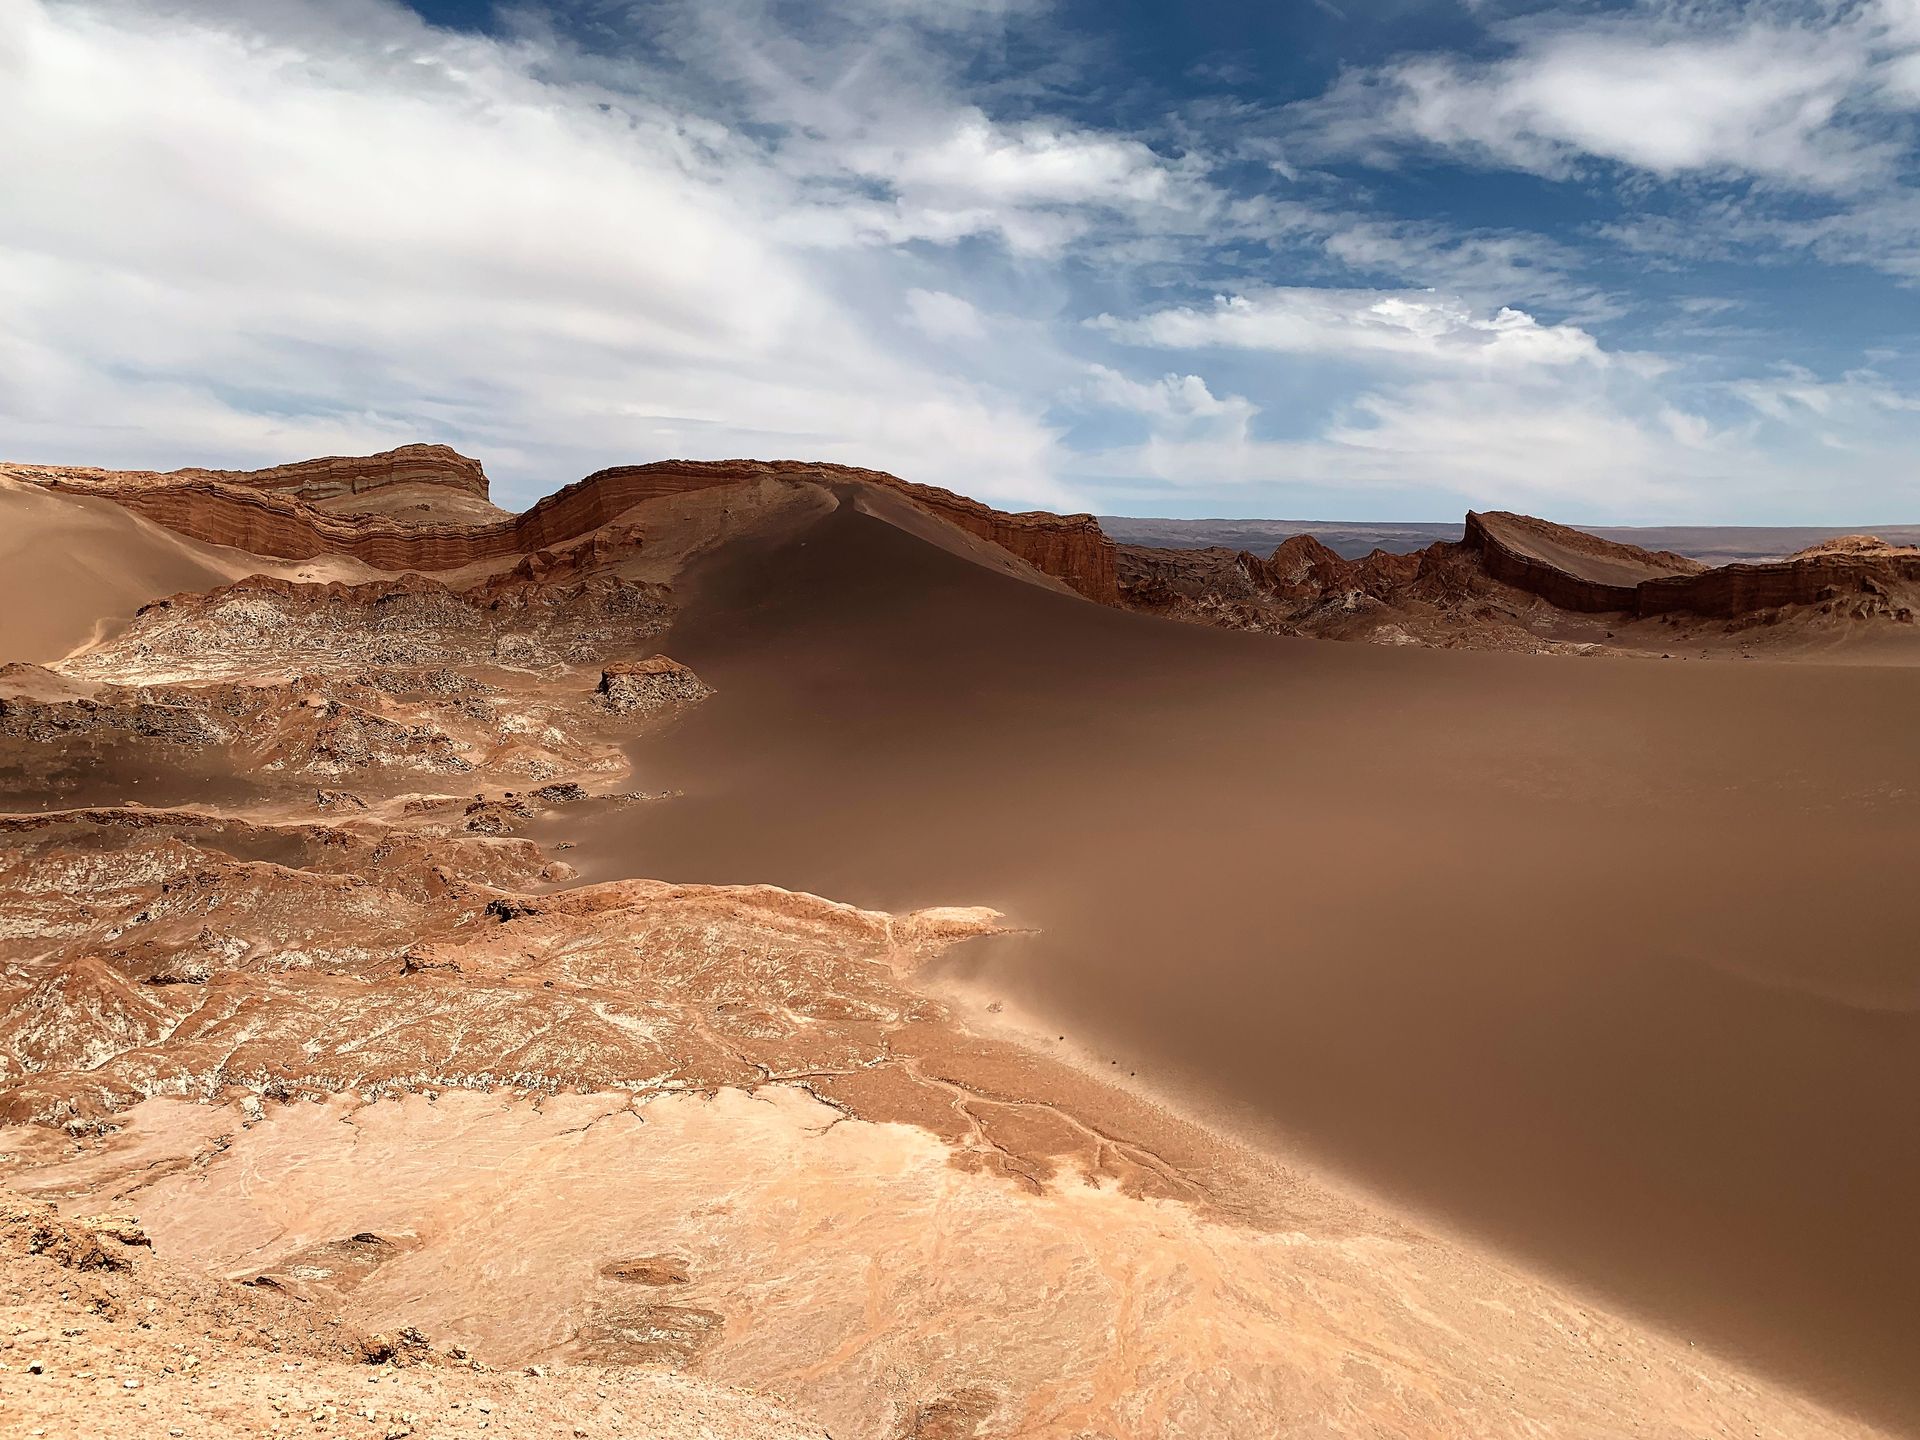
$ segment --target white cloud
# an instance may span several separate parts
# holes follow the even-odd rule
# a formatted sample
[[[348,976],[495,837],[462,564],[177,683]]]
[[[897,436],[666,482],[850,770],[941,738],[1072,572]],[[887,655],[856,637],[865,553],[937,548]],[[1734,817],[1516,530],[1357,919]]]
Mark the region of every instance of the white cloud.
[[[1478,313],[1458,298],[1427,291],[1374,291],[1276,287],[1243,294],[1217,296],[1211,308],[1174,307],[1127,320],[1104,314],[1090,323],[1122,341],[1180,349],[1221,348],[1434,364],[1496,367],[1557,365],[1606,359],[1592,335],[1571,324],[1543,325],[1523,311],[1503,307],[1489,314]]]
[[[1664,177],[1722,174],[1753,176],[1814,190],[1850,190],[1888,171],[1899,151],[1888,131],[1888,112],[1910,108],[1920,96],[1911,86],[1920,46],[1910,0],[1876,0],[1861,6],[1819,6],[1808,19],[1785,18],[1776,6],[1645,4],[1623,13],[1529,20],[1504,27],[1512,54],[1487,63],[1429,54],[1345,75],[1327,95],[1295,110],[1302,153],[1361,155],[1384,164],[1408,144],[1455,151],[1491,164],[1562,176],[1583,157],[1614,162]]]
[[[907,317],[910,323],[923,334],[937,341],[982,339],[986,332],[984,320],[977,308],[964,298],[945,292],[913,288],[906,293]]]
[[[1344,217],[1330,225],[1323,245],[1326,253],[1342,265],[1361,273],[1386,274],[1413,285],[1427,285],[1498,304],[1550,300],[1559,308],[1576,310],[1585,317],[1606,318],[1618,313],[1618,305],[1570,278],[1583,259],[1573,248],[1539,234],[1519,231],[1462,231],[1434,222],[1386,221],[1361,217]]]
[[[0,0],[0,334],[0,452],[99,463],[247,463],[431,437],[477,450],[523,499],[603,463],[660,456],[793,455],[873,464],[1004,500],[1063,501],[1039,404],[917,361],[806,251],[778,238],[786,180],[722,127],[554,74],[567,58],[530,43],[506,44],[431,30],[395,6],[362,4],[343,28],[329,8],[293,3],[237,19],[155,16],[132,7]],[[870,264],[861,278],[870,291],[898,283]]]
[[[1919,476],[1910,438],[1920,399],[1872,371],[1852,371],[1833,381],[1794,368],[1763,384],[1696,384],[1675,395],[1633,368],[1580,366],[1491,375],[1457,372],[1371,385],[1343,407],[1290,438],[1263,438],[1256,423],[1215,431],[1155,429],[1146,440],[1081,456],[1078,469],[1092,482],[1144,476],[1175,491],[1207,496],[1204,513],[1255,513],[1250,500],[1274,490],[1344,497],[1355,510],[1371,509],[1368,494],[1421,495],[1424,515],[1439,516],[1458,508],[1516,507],[1579,523],[1641,523],[1653,518],[1720,524],[1736,513],[1756,523],[1859,523],[1890,518],[1886,496],[1908,494]]]
[[[1093,365],[1074,398],[1081,404],[1123,412],[1144,420],[1156,440],[1228,442],[1238,443],[1244,440],[1259,407],[1238,395],[1216,396],[1200,375],[1169,373],[1148,381],[1137,380],[1107,366]]]
[[[997,119],[967,97],[966,67],[1005,44],[1007,26],[1040,3],[939,5],[918,0],[856,0],[830,7],[785,7],[768,0],[655,0],[625,20],[671,53],[667,64],[573,60],[573,67],[626,93],[671,94],[693,88],[687,103],[713,112],[741,136],[753,134],[769,178],[786,188],[775,223],[784,238],[816,247],[893,246],[922,241],[942,246],[985,236],[1024,256],[1053,257],[1112,228],[1189,233],[1220,215],[1228,202],[1208,182],[1202,157],[1161,155],[1138,138],[1048,117]]]
[[[1863,369],[1846,372],[1838,380],[1823,380],[1812,371],[1798,365],[1783,365],[1771,376],[1729,382],[1727,390],[1768,419],[1791,424],[1813,418],[1821,422],[1856,424],[1898,413],[1920,413],[1920,395],[1903,392],[1875,371]]]
[[[877,465],[1002,502],[1085,506],[1094,483],[1143,481],[1157,496],[1213,489],[1223,510],[1269,511],[1304,484],[1415,494],[1643,519],[1702,503],[1721,517],[1767,487],[1843,484],[1811,449],[1856,434],[1859,474],[1899,475],[1900,392],[1888,382],[1784,372],[1705,395],[1685,363],[1602,348],[1595,336],[1619,302],[1580,280],[1580,245],[1524,232],[1361,215],[1300,190],[1230,190],[1202,128],[1169,143],[1048,115],[1049,82],[972,74],[1018,5],[892,0],[797,8],[765,0],[663,0],[620,14],[647,43],[588,50],[521,11],[507,40],[437,31],[388,0],[19,0],[0,3],[0,455],[99,463],[250,464],[438,438],[480,454],[518,501],[606,463],[669,456],[800,455]],[[1354,141],[1382,148],[1442,143],[1552,170],[1596,154],[1683,174],[1765,162],[1781,175],[1815,155],[1870,166],[1877,152],[1859,114],[1884,115],[1912,89],[1884,4],[1872,29],[1828,23],[1796,57],[1767,37],[1796,33],[1771,10],[1736,24],[1661,11],[1510,34],[1512,62],[1436,61],[1428,101]],[[1766,215],[1755,202],[1691,230],[1920,271],[1910,192]],[[1110,309],[1199,273],[1233,293],[1082,323],[1093,290]],[[1357,277],[1392,289],[1242,283],[1264,256],[1292,279]],[[1683,66],[1752,59],[1751,95]],[[1348,82],[1407,104],[1409,63]],[[1135,345],[1182,352],[1170,373],[1143,373]],[[1635,88],[1641,57],[1676,94]],[[1825,66],[1847,101],[1824,109]],[[1637,96],[1651,119],[1613,120]]]
[[[976,108],[957,113],[943,134],[908,145],[896,144],[857,149],[848,156],[849,165],[863,173],[884,177],[906,192],[962,206],[982,202],[1006,205],[1091,204],[1156,204],[1164,201],[1172,184],[1172,170],[1149,148],[1140,142],[1045,124],[997,125]]]
[[[1083,462],[1088,475],[1148,475],[1174,487],[1200,492],[1259,492],[1276,484],[1346,494],[1361,508],[1368,490],[1417,491],[1432,498],[1430,514],[1468,507],[1509,506],[1597,518],[1643,516],[1685,503],[1685,482],[1698,484],[1700,465],[1675,468],[1671,440],[1600,397],[1576,392],[1519,390],[1497,382],[1448,380],[1367,392],[1310,436],[1296,440],[1208,436],[1192,439],[1156,435],[1143,444],[1087,456]]]
[[[801,205],[786,223],[788,233],[816,244],[900,244],[919,239],[945,245],[980,235],[997,238],[1019,256],[1054,257],[1104,224],[1121,223],[1127,230],[1185,232],[1226,204],[1207,182],[1198,159],[1167,160],[1137,140],[1051,123],[1010,124],[993,121],[975,107],[944,111],[919,110],[887,119],[863,113],[828,143],[800,144],[775,158],[802,185]]]

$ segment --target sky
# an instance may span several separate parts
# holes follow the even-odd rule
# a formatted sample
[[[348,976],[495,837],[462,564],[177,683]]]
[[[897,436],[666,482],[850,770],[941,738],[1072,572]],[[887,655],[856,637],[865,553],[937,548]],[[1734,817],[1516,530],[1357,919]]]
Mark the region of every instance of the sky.
[[[657,0],[519,4],[458,0],[0,0],[0,457],[115,467],[252,466],[436,440],[478,457],[515,507],[601,466],[665,458],[803,458],[873,466],[1006,505],[1141,515],[1444,520],[1470,507],[1519,509],[1574,523],[1864,523],[1920,520],[1920,0],[1529,4],[1514,0]]]

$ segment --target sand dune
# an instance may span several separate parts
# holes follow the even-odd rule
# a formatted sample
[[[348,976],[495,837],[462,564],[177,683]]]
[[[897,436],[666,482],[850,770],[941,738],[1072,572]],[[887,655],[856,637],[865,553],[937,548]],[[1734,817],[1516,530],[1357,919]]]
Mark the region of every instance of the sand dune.
[[[54,494],[37,486],[0,478],[0,660],[39,662],[56,659],[129,618],[140,605],[179,591],[207,588],[260,567],[249,558],[181,537],[106,501]]]
[[[735,1385],[770,1378],[802,1413],[876,1440],[932,1434],[1811,1434],[1920,1424],[1910,1216],[1920,1199],[1920,978],[1907,943],[1905,858],[1920,826],[1913,667],[1714,666],[1321,643],[1175,623],[1111,605],[1088,524],[996,513],[845,470],[756,465],[619,470],[531,513],[567,522],[433,576],[377,574],[328,554],[291,566],[186,543],[100,501],[0,488],[31,562],[64,536],[113,587],[14,583],[62,625],[123,629],[49,670],[13,669],[0,696],[0,774],[13,800],[0,856],[0,1090],[12,1182],[104,1210],[133,1195],[170,1262],[299,1288],[307,1314],[388,1332],[414,1323],[503,1367],[668,1361]],[[1501,523],[1561,576],[1597,585],[1688,570],[1515,518]],[[1468,611],[1495,582],[1465,546],[1422,573]],[[314,543],[399,528],[270,496]],[[159,584],[213,589],[124,619]],[[576,1376],[510,1396],[545,1416]],[[434,558],[435,531],[418,529],[394,554]],[[42,1302],[67,1280],[32,1271]]]
[[[1911,1357],[1920,1266],[1907,1231],[1919,1198],[1920,983],[1906,938],[1904,861],[1920,821],[1920,763],[1906,720],[1920,704],[1920,676],[1908,670],[1674,666],[1331,645],[1204,631],[1115,612],[1001,578],[846,506],[824,519],[719,551],[687,576],[687,608],[666,643],[716,688],[700,719],[634,755],[645,785],[686,790],[682,802],[568,824],[587,872],[771,882],[898,908],[964,893],[1044,932],[982,953],[966,974],[982,991],[1054,1022],[1070,1050],[1263,1126],[1362,1179],[1705,1340],[1751,1355],[1823,1391],[1920,1421]]]

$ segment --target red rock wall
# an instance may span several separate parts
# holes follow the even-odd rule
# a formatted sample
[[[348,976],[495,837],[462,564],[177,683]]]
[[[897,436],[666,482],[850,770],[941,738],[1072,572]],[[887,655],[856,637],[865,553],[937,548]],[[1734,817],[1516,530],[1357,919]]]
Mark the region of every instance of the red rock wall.
[[[1819,604],[1835,596],[1859,595],[1877,587],[1883,592],[1920,585],[1920,556],[1827,554],[1769,562],[1732,564],[1695,573],[1644,580],[1635,585],[1614,585],[1578,578],[1548,563],[1510,549],[1474,513],[1468,513],[1464,545],[1477,550],[1487,575],[1536,595],[1564,610],[1649,616],[1671,613],[1730,618],[1780,606]]]
[[[169,529],[207,543],[234,547],[258,555],[299,560],[330,554],[348,555],[385,570],[451,570],[477,560],[518,553],[512,520],[479,526],[408,527],[383,517],[336,517],[277,493],[203,480],[125,487],[67,478],[44,482],[54,489],[67,489],[104,496]]]
[[[1781,606],[1818,604],[1833,596],[1858,596],[1876,585],[1881,591],[1906,590],[1920,583],[1920,556],[1856,556],[1832,555],[1768,562],[1731,564],[1697,575],[1645,582],[1636,591],[1634,612],[1642,616],[1679,612],[1728,618]]]
[[[174,531],[208,542],[292,560],[332,553],[348,555],[383,569],[435,570],[554,547],[602,527],[644,500],[769,478],[801,483],[857,482],[887,488],[975,536],[990,541],[1094,600],[1110,604],[1118,601],[1114,548],[1091,515],[1008,514],[943,489],[912,484],[883,472],[798,462],[669,462],[604,470],[548,496],[519,517],[483,525],[417,527],[373,516],[336,516],[315,510],[281,487],[259,489],[252,480],[207,471],[185,477],[78,471],[16,471],[43,484],[106,496]]]
[[[222,471],[195,469],[172,472],[171,478],[243,485],[285,493],[305,501],[314,502],[401,485],[434,485],[489,499],[489,482],[481,463],[443,445],[413,444],[366,457],[324,457],[253,471]]]

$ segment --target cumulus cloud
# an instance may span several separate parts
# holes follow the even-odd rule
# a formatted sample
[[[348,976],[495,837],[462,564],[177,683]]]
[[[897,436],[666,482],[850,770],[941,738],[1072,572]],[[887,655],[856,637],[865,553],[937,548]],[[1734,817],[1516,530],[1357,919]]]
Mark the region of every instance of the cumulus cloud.
[[[1119,411],[1143,420],[1155,441],[1242,443],[1259,408],[1239,395],[1216,396],[1203,378],[1194,374],[1169,373],[1149,380],[1136,379],[1104,365],[1092,365],[1075,398],[1087,406]]]
[[[1241,294],[1217,296],[1210,308],[1177,307],[1126,320],[1103,314],[1091,322],[1095,327],[1126,342],[1179,349],[1224,348],[1347,358],[1388,359],[1427,364],[1502,367],[1598,363],[1606,358],[1592,335],[1571,324],[1543,325],[1526,312],[1504,307],[1490,313],[1477,313],[1461,299],[1428,291],[1395,292],[1277,287]]]

